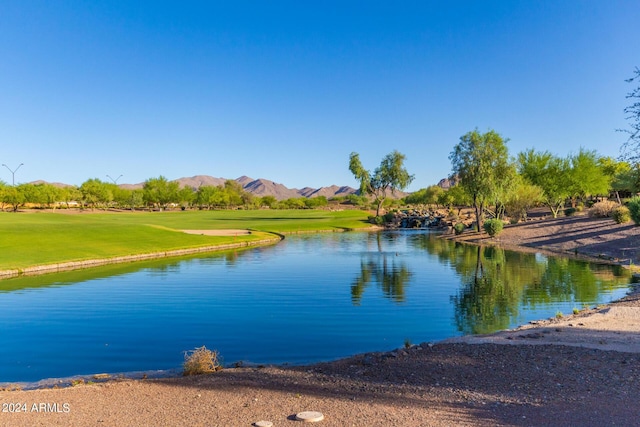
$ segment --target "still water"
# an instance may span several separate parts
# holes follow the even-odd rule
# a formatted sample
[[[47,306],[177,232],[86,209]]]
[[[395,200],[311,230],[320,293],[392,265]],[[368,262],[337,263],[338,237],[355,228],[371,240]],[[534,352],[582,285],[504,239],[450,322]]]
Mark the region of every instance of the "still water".
[[[358,353],[393,349],[409,343],[439,340],[465,334],[486,333],[600,303],[619,298],[627,292],[631,276],[623,269],[572,260],[457,244],[439,239],[429,232],[321,233],[288,238],[276,246],[169,261],[130,264],[37,277],[12,279],[0,282],[0,382],[30,381],[76,375],[180,368],[184,351],[202,346],[219,351],[227,365],[237,362],[298,364],[330,360]]]

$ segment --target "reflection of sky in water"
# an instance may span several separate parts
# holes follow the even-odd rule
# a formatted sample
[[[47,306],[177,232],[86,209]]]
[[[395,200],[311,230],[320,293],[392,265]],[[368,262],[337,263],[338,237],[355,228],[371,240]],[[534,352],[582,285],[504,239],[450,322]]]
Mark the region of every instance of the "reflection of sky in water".
[[[135,264],[3,282],[0,305],[0,382],[20,381],[82,374],[176,368],[182,363],[183,351],[204,345],[219,350],[228,364],[240,360],[261,363],[301,363],[338,358],[361,352],[389,350],[403,345],[406,339],[414,343],[438,340],[476,330],[513,326],[527,321],[555,315],[558,310],[567,313],[586,302],[574,300],[580,294],[595,296],[591,304],[623,295],[628,278],[617,278],[608,270],[593,276],[589,269],[569,263],[555,263],[544,257],[520,254],[513,263],[503,252],[482,253],[482,275],[477,275],[477,247],[454,245],[423,233],[337,233],[291,236],[276,246],[161,263]],[[576,284],[557,286],[560,295],[552,295],[544,284],[545,280],[570,278],[574,274],[590,285],[589,292],[579,291]],[[556,265],[556,270],[547,273],[547,265]]]

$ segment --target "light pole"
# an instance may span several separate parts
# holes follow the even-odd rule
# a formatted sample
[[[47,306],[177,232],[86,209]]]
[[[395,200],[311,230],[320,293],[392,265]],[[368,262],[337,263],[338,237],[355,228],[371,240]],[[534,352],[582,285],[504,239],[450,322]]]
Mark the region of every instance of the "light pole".
[[[112,181],[113,181],[114,184],[117,185],[117,181],[123,176],[122,174],[120,175],[115,179],[114,180],[111,176],[107,175],[106,176]]]
[[[12,186],[15,186],[15,174],[19,168],[24,164],[22,163],[17,167],[16,166],[15,170],[10,169],[6,164],[2,164],[2,166],[6,167],[12,174]]]

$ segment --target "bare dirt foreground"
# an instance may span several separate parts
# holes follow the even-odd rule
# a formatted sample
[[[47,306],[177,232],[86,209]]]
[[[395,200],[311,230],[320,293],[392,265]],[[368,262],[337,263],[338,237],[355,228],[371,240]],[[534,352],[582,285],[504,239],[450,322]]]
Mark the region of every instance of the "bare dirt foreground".
[[[621,301],[559,320],[549,320],[483,337],[467,337],[390,352],[365,354],[334,362],[302,367],[249,367],[229,369],[207,376],[145,380],[125,379],[58,389],[43,389],[27,391],[0,391],[0,426],[249,426],[264,419],[276,426],[304,425],[294,417],[300,411],[321,411],[325,417],[319,426],[448,426],[452,425],[567,426],[640,425],[640,296],[634,293]],[[564,243],[577,240],[570,237],[571,220],[558,224],[537,222],[523,227],[507,228],[501,238],[503,245],[511,239],[532,239],[542,237],[544,230],[556,230],[547,235],[545,249],[550,250],[549,240],[561,238],[554,226],[564,227]],[[588,236],[605,244],[597,248],[598,256],[619,257],[602,251],[603,247],[619,248],[621,243],[638,236],[636,227],[606,234]],[[577,217],[574,222],[575,231],[587,227],[604,227],[605,222]]]

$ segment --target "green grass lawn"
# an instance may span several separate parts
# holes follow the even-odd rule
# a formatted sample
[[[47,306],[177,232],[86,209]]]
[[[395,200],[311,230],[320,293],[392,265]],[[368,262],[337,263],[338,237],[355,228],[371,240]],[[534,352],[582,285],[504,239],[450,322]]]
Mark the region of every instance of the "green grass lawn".
[[[70,214],[58,212],[34,212],[0,213],[0,270],[21,269],[32,266],[122,256],[225,244],[270,237],[269,233],[290,233],[329,230],[366,228],[370,225],[365,221],[369,213],[361,211],[347,211],[333,212],[317,210],[302,210],[276,211],[259,210],[255,211],[198,211],[89,213]],[[186,234],[179,231],[186,229],[247,229],[256,230],[250,235],[226,236],[210,236]]]

